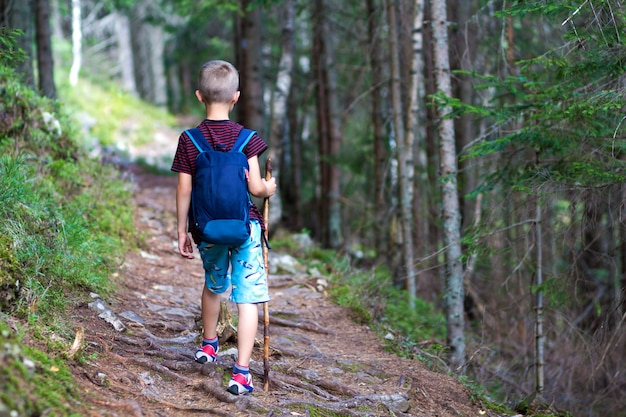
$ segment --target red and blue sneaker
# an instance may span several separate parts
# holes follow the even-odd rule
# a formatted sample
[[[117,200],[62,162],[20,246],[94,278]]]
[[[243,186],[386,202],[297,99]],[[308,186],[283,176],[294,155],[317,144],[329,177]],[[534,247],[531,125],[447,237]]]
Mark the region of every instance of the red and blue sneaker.
[[[249,373],[247,374],[237,373],[233,373],[228,385],[228,392],[234,395],[246,395],[252,393],[253,389],[252,377]]]
[[[196,362],[203,364],[209,362],[215,362],[217,358],[217,352],[219,351],[219,347],[216,349],[209,344],[199,347],[194,355]]]

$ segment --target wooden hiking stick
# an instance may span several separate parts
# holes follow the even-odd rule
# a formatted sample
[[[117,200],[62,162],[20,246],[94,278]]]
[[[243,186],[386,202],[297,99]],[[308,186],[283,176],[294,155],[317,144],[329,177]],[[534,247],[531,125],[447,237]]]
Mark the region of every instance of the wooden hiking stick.
[[[270,338],[269,329],[269,304],[266,300],[263,305],[264,335],[264,391],[269,392],[269,342]],[[264,199],[263,215],[265,226],[265,244],[262,243],[263,256],[266,278],[269,287],[269,264],[268,260],[269,218],[269,196]],[[265,165],[265,180],[267,181],[271,179],[272,175],[272,169],[271,158],[268,159]]]

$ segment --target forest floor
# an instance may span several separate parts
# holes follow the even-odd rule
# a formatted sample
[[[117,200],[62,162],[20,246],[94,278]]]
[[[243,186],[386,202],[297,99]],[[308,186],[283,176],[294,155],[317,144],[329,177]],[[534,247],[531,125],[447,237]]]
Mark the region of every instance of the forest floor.
[[[133,169],[132,175],[137,228],[146,241],[143,250],[128,254],[116,277],[119,288],[112,298],[100,299],[93,293],[93,302],[79,305],[71,312],[76,328],[83,329],[84,363],[73,362],[72,371],[81,385],[84,402],[81,413],[93,416],[181,416],[205,415],[226,416],[303,416],[418,416],[422,417],[497,416],[477,402],[468,388],[452,377],[430,371],[420,362],[401,358],[385,350],[375,334],[365,326],[356,324],[350,319],[347,310],[332,303],[316,285],[317,278],[306,274],[270,274],[270,358],[269,389],[264,391],[263,339],[263,318],[259,319],[258,344],[255,348],[251,368],[256,386],[252,395],[236,397],[225,391],[235,352],[234,338],[222,338],[218,363],[200,365],[192,358],[200,337],[200,296],[203,283],[202,265],[199,259],[185,260],[177,252],[175,216],[175,177],[150,174]],[[231,313],[236,318],[236,306],[226,303]]]

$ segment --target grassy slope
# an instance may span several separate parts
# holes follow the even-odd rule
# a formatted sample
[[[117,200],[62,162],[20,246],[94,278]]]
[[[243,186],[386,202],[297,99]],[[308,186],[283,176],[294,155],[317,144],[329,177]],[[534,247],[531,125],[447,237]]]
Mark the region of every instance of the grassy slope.
[[[116,170],[88,158],[77,138],[83,137],[63,104],[45,99],[23,86],[10,68],[3,64],[0,68],[0,112],[2,119],[0,126],[0,305],[0,414],[16,411],[18,415],[71,415],[78,399],[71,376],[65,365],[65,354],[73,341],[74,331],[64,320],[63,313],[70,304],[84,299],[92,291],[105,294],[115,290],[110,277],[120,263],[123,254],[135,241],[130,188]]]

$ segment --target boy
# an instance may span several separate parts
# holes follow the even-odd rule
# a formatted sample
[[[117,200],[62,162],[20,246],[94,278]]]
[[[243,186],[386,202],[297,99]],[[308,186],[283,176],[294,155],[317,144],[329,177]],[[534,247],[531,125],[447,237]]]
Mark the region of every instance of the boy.
[[[205,271],[205,282],[201,300],[203,331],[203,340],[195,355],[196,361],[201,363],[215,361],[219,348],[216,328],[220,307],[220,295],[232,285],[231,300],[238,305],[238,355],[228,387],[229,392],[236,395],[249,394],[254,390],[249,368],[258,324],[258,304],[270,300],[262,253],[263,216],[253,203],[250,210],[251,235],[248,241],[237,247],[209,244],[200,240],[197,232],[192,226],[190,231],[200,253]],[[197,126],[214,150],[229,151],[235,142],[242,126],[229,120],[229,115],[240,95],[238,72],[229,62],[214,60],[203,64],[199,76],[199,86],[195,96],[206,108],[206,119]],[[196,158],[199,152],[185,132],[180,135],[178,146],[171,169],[179,174],[176,198],[178,241],[179,252],[185,258],[194,259],[193,249],[187,228],[193,178],[196,171]],[[247,176],[249,194],[259,198],[271,197],[276,191],[275,178],[267,181],[261,177],[258,158],[269,146],[255,133],[243,150],[248,159],[249,169]],[[229,276],[229,263],[232,269]]]

